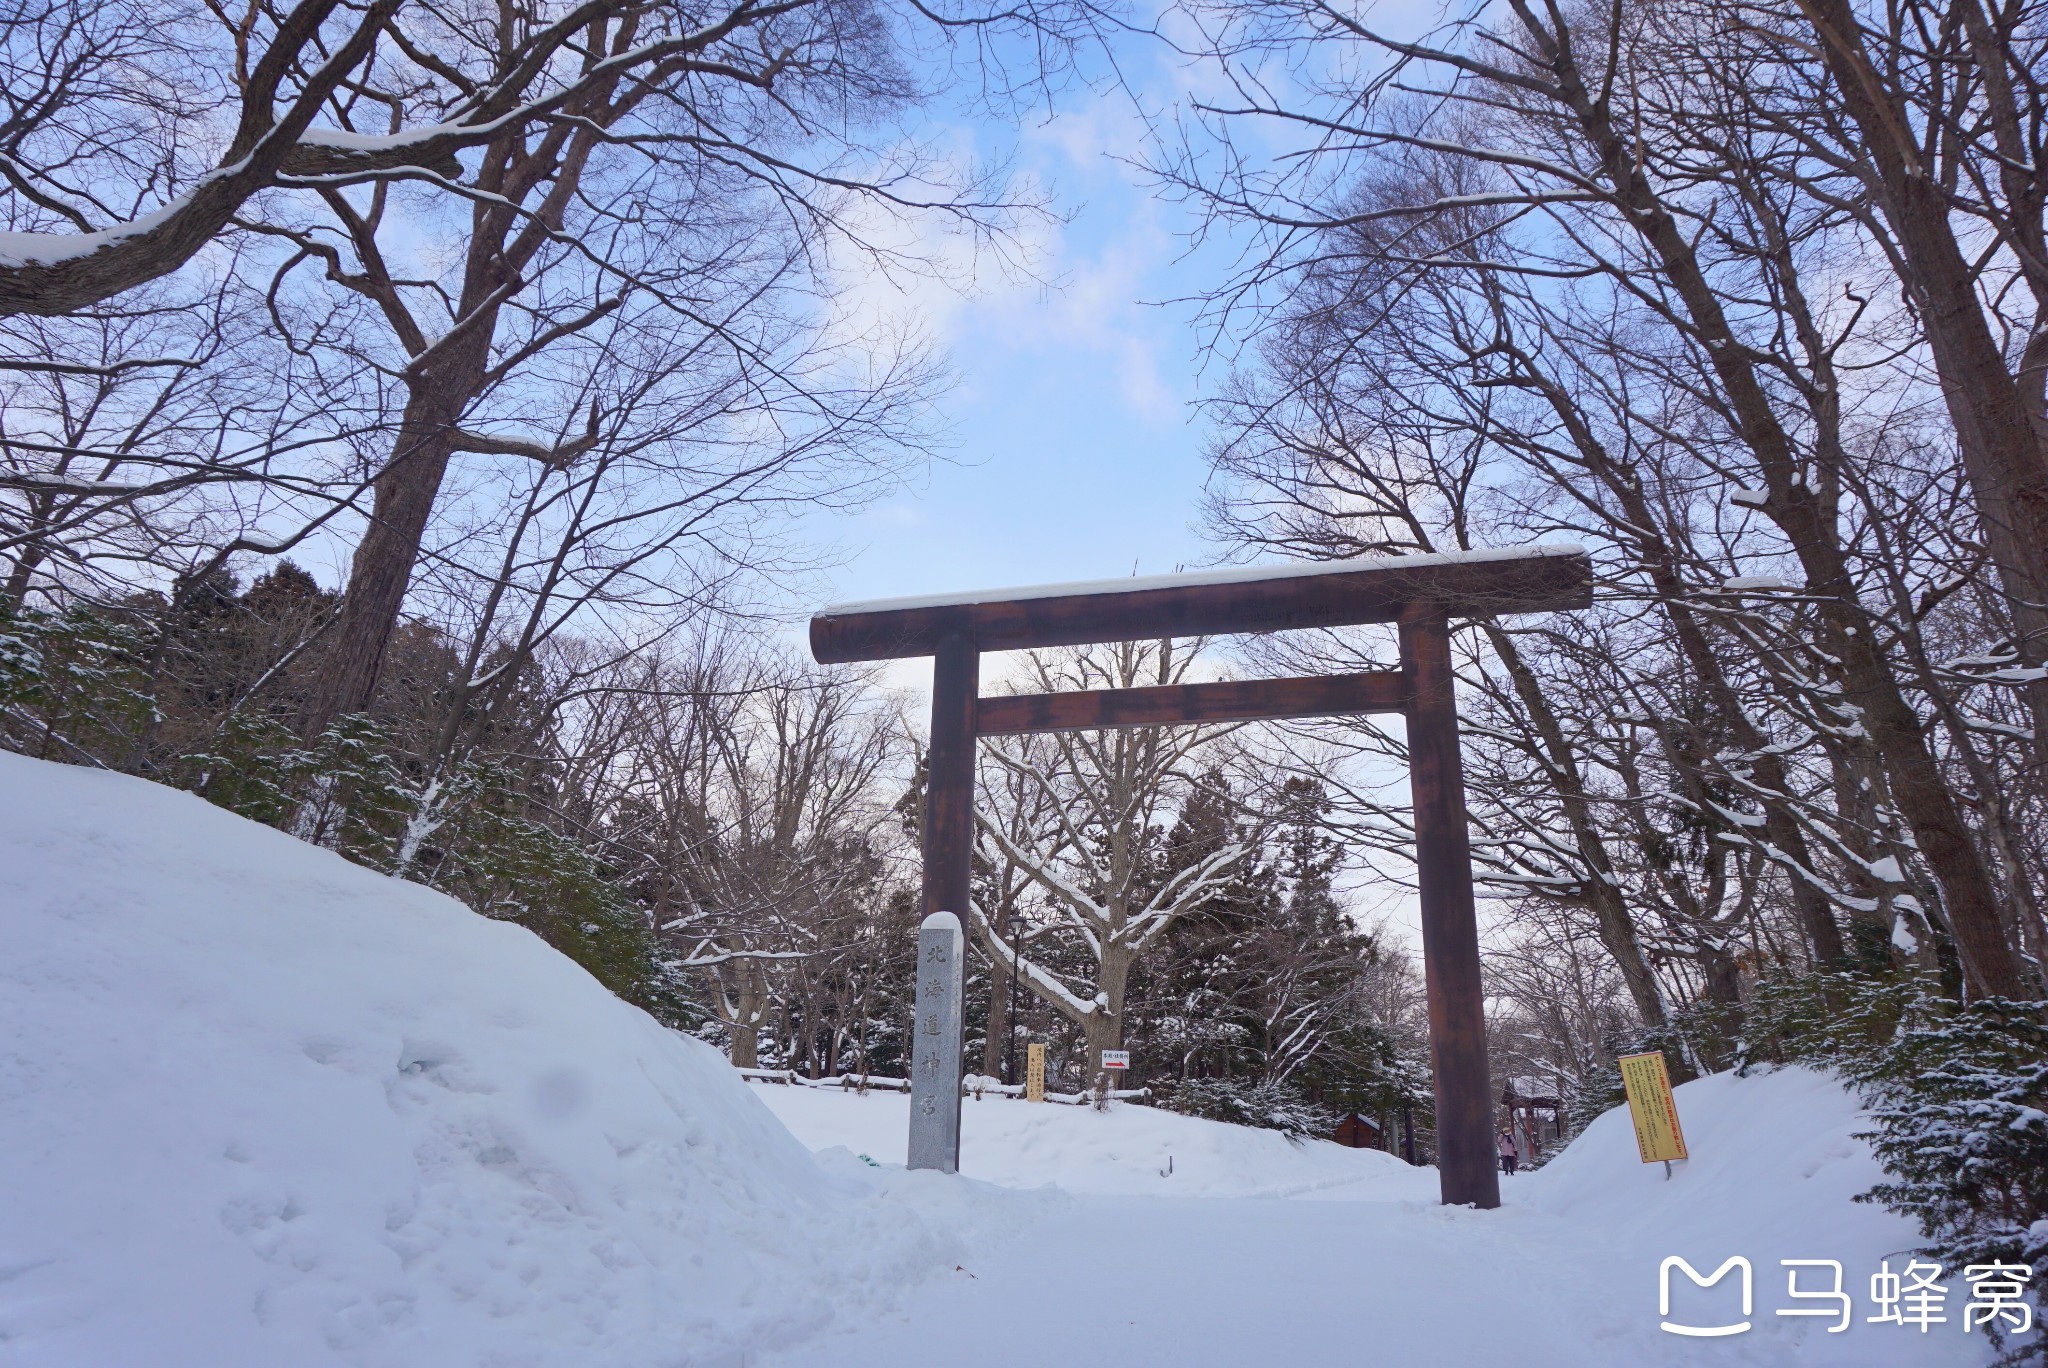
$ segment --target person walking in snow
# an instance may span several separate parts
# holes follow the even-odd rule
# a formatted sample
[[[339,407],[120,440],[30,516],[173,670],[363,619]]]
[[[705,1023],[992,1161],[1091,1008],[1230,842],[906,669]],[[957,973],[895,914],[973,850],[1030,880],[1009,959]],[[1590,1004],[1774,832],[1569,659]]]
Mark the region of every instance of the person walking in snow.
[[[1516,1171],[1519,1155],[1518,1148],[1510,1131],[1504,1130],[1499,1133],[1498,1142],[1498,1150],[1503,1174],[1512,1176]]]

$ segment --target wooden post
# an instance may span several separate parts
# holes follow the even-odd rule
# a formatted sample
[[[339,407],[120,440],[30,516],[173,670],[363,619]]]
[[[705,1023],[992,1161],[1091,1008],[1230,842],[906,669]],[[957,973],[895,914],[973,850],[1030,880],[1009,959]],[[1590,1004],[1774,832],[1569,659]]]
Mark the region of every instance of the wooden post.
[[[1401,662],[1411,684],[1407,720],[1427,1001],[1435,1082],[1438,1161],[1442,1202],[1490,1209],[1499,1206],[1499,1182],[1492,1132],[1492,1104],[1476,919],[1447,620],[1441,614],[1413,610],[1400,622]]]
[[[941,638],[935,651],[923,837],[923,914],[927,920],[943,912],[966,924],[970,898],[974,773],[979,653],[969,637],[956,633]],[[941,1021],[951,1038],[929,1055],[950,1077],[940,1080],[913,1079],[931,1083],[933,1090],[912,1104],[908,1167],[958,1170],[963,1013],[958,1008],[964,993],[964,953],[955,953],[944,969],[948,982],[942,995],[955,1004],[949,1020]],[[920,948],[919,999],[935,965],[926,964]],[[923,1050],[925,1019],[920,1014],[918,1050]],[[928,1099],[943,1115],[929,1114],[922,1108]]]

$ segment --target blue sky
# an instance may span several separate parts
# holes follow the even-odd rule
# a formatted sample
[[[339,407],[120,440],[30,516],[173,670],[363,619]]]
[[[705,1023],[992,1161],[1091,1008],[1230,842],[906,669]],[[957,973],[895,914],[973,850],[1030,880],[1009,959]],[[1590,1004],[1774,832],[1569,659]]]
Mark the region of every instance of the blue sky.
[[[978,588],[1161,573],[1214,562],[1225,549],[1202,538],[1198,524],[1211,430],[1197,404],[1229,375],[1230,356],[1204,353],[1192,298],[1222,283],[1238,263],[1237,244],[1214,237],[1191,253],[1192,210],[1161,194],[1139,166],[1149,153],[1138,104],[1157,118],[1218,79],[1213,71],[1191,65],[1157,40],[1127,34],[1114,53],[1126,90],[1068,90],[1050,115],[1020,126],[989,120],[937,123],[934,137],[981,161],[1009,161],[1024,183],[1043,188],[1061,221],[1027,234],[1034,278],[984,263],[950,262],[966,287],[852,278],[861,310],[891,312],[927,336],[958,378],[939,403],[938,419],[953,453],[865,512],[815,529],[841,557],[818,581],[819,603]],[[1416,34],[1442,19],[1436,0],[1392,0],[1360,7],[1370,22],[1392,33]],[[917,689],[928,673],[905,663],[889,673],[895,683]]]
[[[1019,128],[981,123],[954,130],[984,158],[1012,157],[1017,174],[1044,189],[1062,220],[1030,231],[1028,273],[985,262],[962,271],[966,288],[869,286],[895,300],[947,359],[956,377],[938,411],[952,453],[869,510],[830,530],[847,559],[825,577],[831,599],[857,599],[942,590],[1164,572],[1214,558],[1195,528],[1204,474],[1204,428],[1193,406],[1206,380],[1191,306],[1164,302],[1199,291],[1228,267],[1228,253],[1212,247],[1186,259],[1189,214],[1158,196],[1127,160],[1143,155],[1142,129],[1128,95],[1071,92],[1054,117]],[[1132,39],[1123,55],[1154,92],[1174,83],[1160,47]]]

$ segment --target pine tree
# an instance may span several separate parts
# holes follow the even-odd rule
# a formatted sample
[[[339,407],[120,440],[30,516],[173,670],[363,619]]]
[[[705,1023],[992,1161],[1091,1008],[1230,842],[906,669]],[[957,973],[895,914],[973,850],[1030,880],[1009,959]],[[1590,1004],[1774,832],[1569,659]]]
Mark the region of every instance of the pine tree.
[[[1862,1137],[1870,1140],[1889,1180],[1857,1198],[1915,1217],[1928,1243],[1923,1252],[1958,1278],[1969,1265],[2023,1264],[2029,1267],[2038,1324],[2043,1285],[2048,1285],[2048,1030],[2042,1023],[2044,1005],[1991,999],[1973,1003],[1950,1015],[1907,1027],[1880,1056],[1856,1069],[1875,1128]],[[2048,1336],[2036,1331],[2013,1343],[2004,1362],[2048,1364]]]

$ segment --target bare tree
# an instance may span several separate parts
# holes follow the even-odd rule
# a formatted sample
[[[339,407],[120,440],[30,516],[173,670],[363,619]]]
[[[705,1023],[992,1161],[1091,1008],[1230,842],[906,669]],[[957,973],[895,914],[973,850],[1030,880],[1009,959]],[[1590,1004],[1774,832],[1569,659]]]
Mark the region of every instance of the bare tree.
[[[726,499],[740,500],[794,462],[826,460],[911,436],[899,406],[921,377],[913,343],[872,330],[851,332],[824,305],[849,253],[877,269],[918,264],[877,246],[878,219],[932,213],[970,234],[999,232],[1021,206],[931,160],[891,122],[926,96],[904,48],[907,25],[1028,26],[1056,48],[1086,24],[1085,10],[893,13],[863,0],[776,0],[708,11],[602,0],[535,20],[507,9],[473,27],[410,11],[364,75],[333,102],[333,121],[351,137],[380,145],[476,148],[463,180],[409,171],[336,169],[240,221],[283,249],[270,290],[296,345],[333,351],[338,366],[382,375],[392,411],[389,447],[366,457],[372,498],[335,629],[335,665],[309,709],[307,732],[366,706],[451,470],[465,456],[569,467],[604,442],[644,442],[623,419],[637,397],[610,392],[610,370],[621,353],[666,345],[642,375],[719,387],[713,422],[736,456],[713,483]],[[424,227],[452,249],[422,250]]]
[[[350,165],[395,167],[406,160],[315,126],[328,101],[358,76],[404,0],[304,0],[289,8],[251,2],[237,14],[217,5],[40,0],[0,22],[0,73],[6,93],[0,128],[0,176],[11,237],[0,257],[0,314],[63,315],[85,310],[181,268],[224,231],[249,200],[288,174],[319,173]]]
[[[2016,657],[2037,668],[2048,655],[2048,421],[2048,223],[2048,191],[2034,172],[2048,146],[2048,90],[2039,17],[2025,4],[1915,3],[1885,11],[1858,8],[1845,0],[1804,0],[1796,5],[1765,8],[1742,27],[1756,59],[1770,64],[1778,79],[1756,83],[1739,112],[1790,138],[1840,185],[1828,185],[1883,245],[1912,304],[1940,385],[1986,543],[2019,632],[2011,646]],[[2036,735],[2048,738],[2048,688],[2032,688]]]
[[[1486,667],[1505,670],[1506,736],[1527,752],[1520,777],[1567,821],[1587,906],[1612,902],[1627,838],[1628,777],[1649,755],[1613,739],[1618,726],[1651,738],[1673,802],[1776,871],[1768,900],[1796,913],[1811,956],[1834,963],[1847,951],[1837,922],[1925,907],[1943,919],[1973,993],[2023,994],[2029,981],[2006,909],[2034,902],[1993,775],[2022,756],[1971,718],[1997,695],[1932,644],[1962,621],[2020,643],[2037,547],[2000,540],[2029,496],[2011,470],[1987,472],[1971,433],[1932,424],[1918,364],[1933,351],[1919,316],[1871,306],[1873,280],[1913,270],[1861,211],[1859,169],[1818,155],[1829,107],[1756,52],[1742,26],[1711,4],[1649,11],[1511,7],[1495,28],[1474,22],[1413,42],[1377,34],[1339,6],[1249,3],[1201,10],[1240,99],[1202,105],[1203,136],[1163,169],[1213,211],[1263,232],[1243,276],[1217,296],[1222,322],[1272,323],[1262,361],[1269,384],[1242,394],[1243,439],[1221,457],[1247,484],[1225,517],[1248,541],[1326,553],[1572,532],[1601,547],[1616,624],[1602,643],[1647,711],[1582,705],[1554,669],[1581,659],[1563,641],[1486,626]],[[1893,490],[1912,485],[1967,493],[1984,549],[1936,563],[1886,534]],[[1710,927],[1719,914],[1685,906],[1684,884],[1656,879],[1596,918],[1646,1017],[1651,993],[1621,930],[1657,920]],[[1248,120],[1300,140],[1284,162],[1248,155],[1233,131]],[[1266,59],[1307,53],[1306,81],[1266,81]],[[1614,696],[1614,672],[1587,685]]]
[[[804,670],[717,638],[700,638],[694,651],[678,660],[641,660],[601,698],[606,719],[591,740],[605,756],[599,820],[658,933],[679,950],[679,966],[704,976],[738,1067],[757,1066],[763,1030],[807,990],[802,976],[820,974],[863,947],[862,926],[885,913],[895,874],[890,862],[892,815],[884,787],[901,760],[901,728],[864,677]]]
[[[1180,919],[1216,895],[1249,847],[1233,843],[1161,878],[1158,863],[1167,821],[1200,782],[1206,754],[1227,728],[1185,727],[1057,734],[1045,745],[994,742],[983,748],[985,765],[1010,778],[983,791],[1018,799],[1001,811],[976,810],[977,831],[984,861],[995,867],[1013,866],[1043,893],[1046,921],[1029,935],[1068,942],[1092,968],[1092,984],[1072,984],[1044,964],[1025,958],[1008,930],[980,905],[972,907],[973,931],[992,960],[1000,961],[1038,998],[1084,1032],[1087,1079],[1099,1074],[1102,1050],[1121,1048],[1130,971]],[[1198,657],[1198,649],[1157,641],[1031,655],[1031,682],[1041,689],[1131,686],[1180,682]]]

